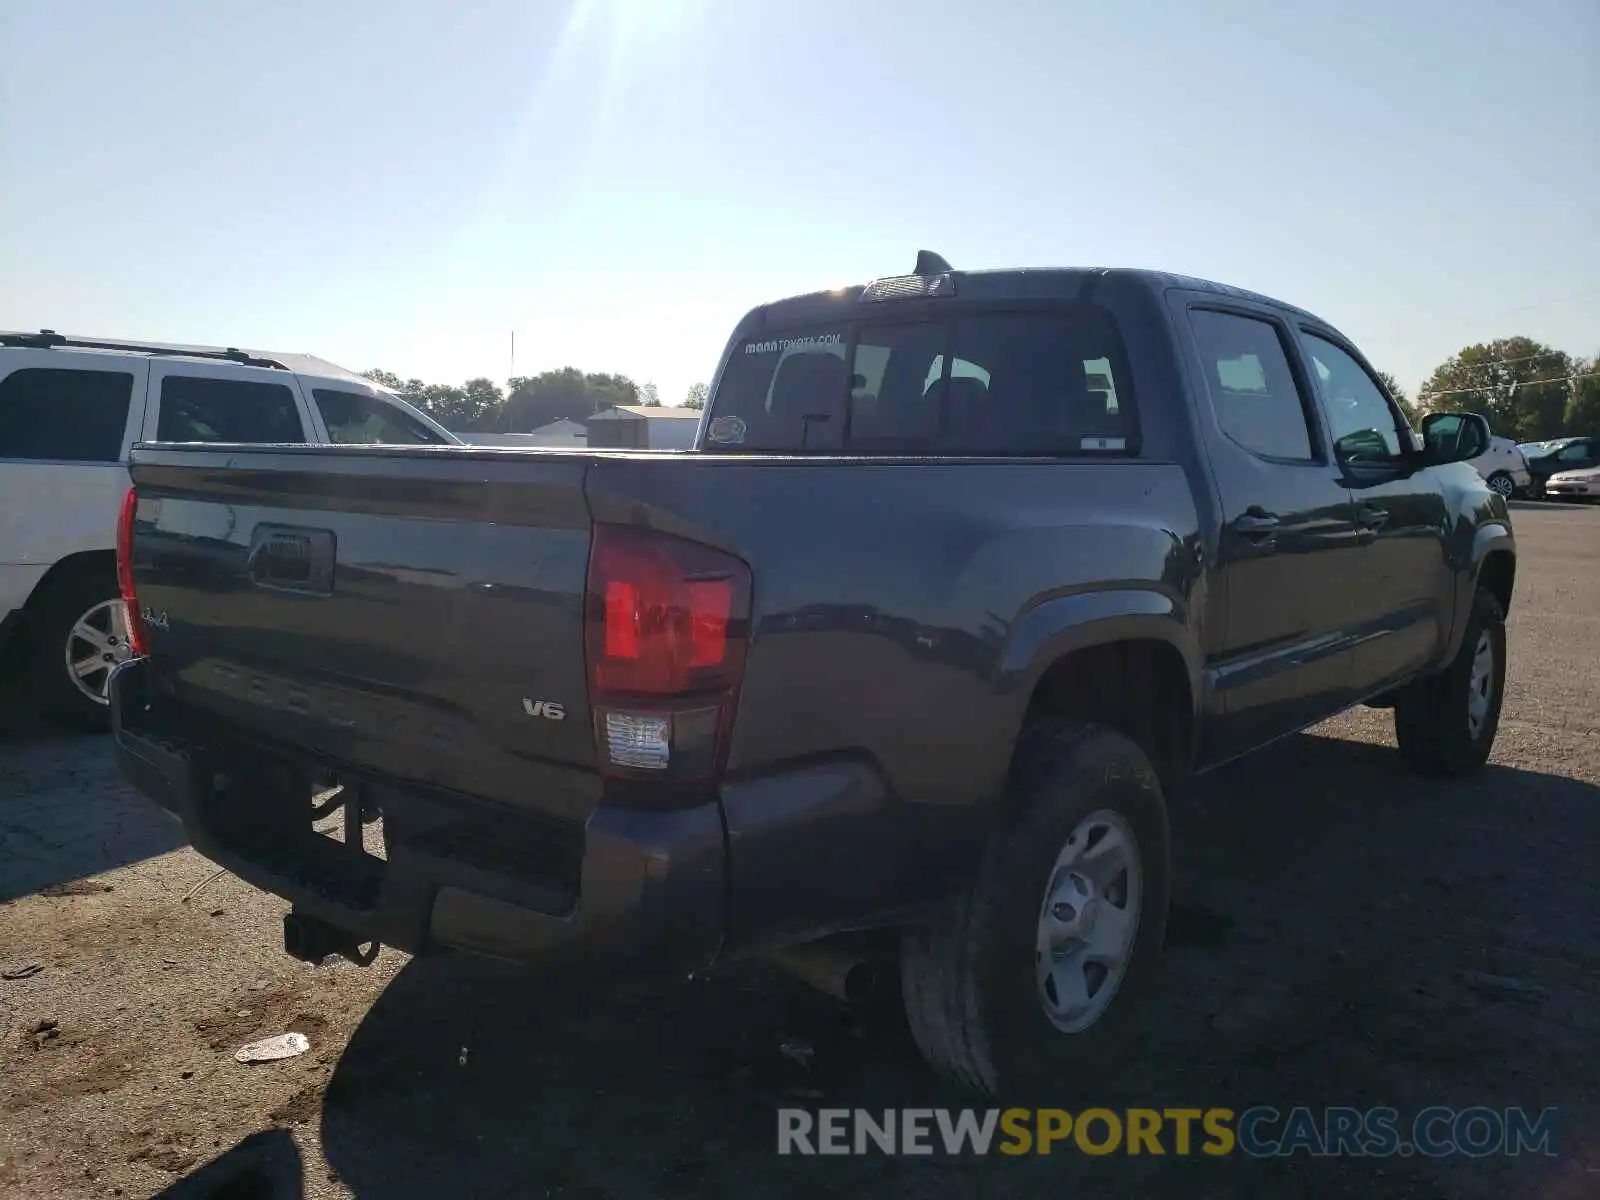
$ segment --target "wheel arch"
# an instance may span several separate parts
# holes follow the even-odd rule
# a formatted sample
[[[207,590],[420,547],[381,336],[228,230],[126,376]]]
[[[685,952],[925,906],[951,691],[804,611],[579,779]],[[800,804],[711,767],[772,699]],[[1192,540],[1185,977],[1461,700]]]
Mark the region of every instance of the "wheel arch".
[[[1191,769],[1197,744],[1200,655],[1182,617],[1182,610],[1170,596],[1152,589],[1089,592],[1048,601],[1025,614],[1008,646],[1007,663],[1018,683],[1017,693],[1023,700],[1016,712],[1017,737],[1031,720],[1043,715],[1103,723],[1133,738],[1150,757],[1164,782]]]
[[[32,615],[37,613],[47,601],[52,591],[61,586],[63,581],[105,571],[115,581],[115,552],[109,548],[76,552],[57,560],[36,583],[25,604],[25,609]]]
[[[1477,572],[1477,583],[1491,591],[1500,603],[1503,614],[1509,612],[1515,584],[1516,566],[1515,556],[1510,546],[1497,543],[1492,548],[1487,550],[1480,561]]]

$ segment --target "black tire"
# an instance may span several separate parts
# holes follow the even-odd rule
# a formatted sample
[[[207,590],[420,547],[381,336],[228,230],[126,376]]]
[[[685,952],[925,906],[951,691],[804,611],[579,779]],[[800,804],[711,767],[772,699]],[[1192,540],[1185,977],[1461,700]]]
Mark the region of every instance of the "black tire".
[[[1489,487],[1508,500],[1514,496],[1516,489],[1514,482],[1509,473],[1503,471],[1493,473],[1487,480]]]
[[[64,725],[92,732],[109,729],[109,705],[92,701],[77,685],[67,665],[67,640],[77,622],[95,607],[120,596],[113,566],[86,566],[68,571],[45,581],[30,602],[31,681],[43,712]]]
[[[1438,777],[1466,776],[1480,770],[1491,752],[1500,717],[1504,686],[1506,642],[1503,611],[1496,596],[1481,586],[1475,592],[1472,609],[1457,655],[1443,672],[1411,683],[1399,694],[1395,709],[1395,729],[1400,752],[1408,767],[1422,775]],[[1486,711],[1475,732],[1470,722],[1469,695],[1473,686],[1473,664],[1485,636],[1494,658],[1487,676],[1491,687]]]
[[[1020,744],[1006,803],[1012,819],[993,834],[972,888],[951,898],[937,920],[904,933],[901,952],[902,989],[912,1035],[929,1063],[954,1082],[983,1093],[1014,1096],[1053,1086],[1078,1077],[1102,1087],[1106,1073],[1127,1060],[1136,1012],[1157,975],[1170,896],[1169,830],[1165,805],[1155,771],[1137,744],[1115,731],[1095,725],[1049,721],[1029,725]],[[1081,1032],[1065,1033],[1047,1016],[1035,972],[1038,925],[1059,853],[1082,821],[1104,809],[1118,815],[1132,831],[1142,878],[1142,902],[1126,969],[1104,1012]]]

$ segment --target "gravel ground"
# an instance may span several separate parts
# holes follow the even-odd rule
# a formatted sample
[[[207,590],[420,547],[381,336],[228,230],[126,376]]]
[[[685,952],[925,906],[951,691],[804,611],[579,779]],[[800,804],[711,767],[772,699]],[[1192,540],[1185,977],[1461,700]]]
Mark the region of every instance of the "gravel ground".
[[[1163,1001],[1149,1014],[1147,1051],[1114,1080],[1062,1079],[1061,1106],[1390,1105],[1409,1115],[1430,1104],[1561,1109],[1556,1158],[1243,1159],[1055,1156],[992,1160],[775,1158],[775,1107],[959,1105],[920,1065],[891,995],[858,1014],[788,982],[757,975],[641,991],[583,990],[544,974],[451,955],[414,960],[386,950],[371,969],[304,966],[279,952],[281,902],[248,889],[184,847],[179,830],[118,780],[105,739],[0,734],[0,975],[0,1030],[0,1196],[276,1196],[795,1197],[849,1192],[861,1197],[1085,1195],[1599,1197],[1600,1181],[1600,683],[1591,667],[1600,637],[1600,511],[1525,505],[1515,513],[1521,552],[1505,713],[1491,769],[1465,786],[1417,782],[1399,768],[1387,712],[1359,709],[1194,785],[1173,802],[1180,872]],[[307,1034],[312,1052],[274,1065],[238,1066],[231,1053],[244,1042],[290,1029]],[[815,1048],[809,1069],[778,1053],[787,1038]],[[1522,990],[1485,989],[1478,972],[1515,980]],[[251,1167],[276,1187],[231,1187]]]

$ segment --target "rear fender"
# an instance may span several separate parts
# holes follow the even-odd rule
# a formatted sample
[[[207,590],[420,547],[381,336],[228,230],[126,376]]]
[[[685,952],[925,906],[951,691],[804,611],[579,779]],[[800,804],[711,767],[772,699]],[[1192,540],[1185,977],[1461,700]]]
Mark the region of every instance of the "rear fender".
[[[1188,625],[1186,608],[1168,593],[1148,588],[1123,588],[1078,593],[1049,599],[1028,610],[1014,623],[1001,659],[1001,690],[1012,702],[1011,716],[1016,734],[1026,716],[1028,705],[1041,678],[1059,660],[1081,650],[1126,641],[1155,641],[1168,645],[1182,657],[1191,705],[1191,728],[1199,729],[1199,699],[1201,695],[1201,657],[1198,644]]]

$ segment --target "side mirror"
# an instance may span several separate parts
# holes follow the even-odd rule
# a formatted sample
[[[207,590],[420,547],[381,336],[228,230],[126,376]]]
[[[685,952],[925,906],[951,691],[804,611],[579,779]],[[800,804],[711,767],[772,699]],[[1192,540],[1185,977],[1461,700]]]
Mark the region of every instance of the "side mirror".
[[[1421,420],[1421,432],[1425,458],[1429,466],[1464,461],[1476,458],[1486,452],[1490,445],[1490,432],[1486,418],[1474,413],[1430,413]]]

